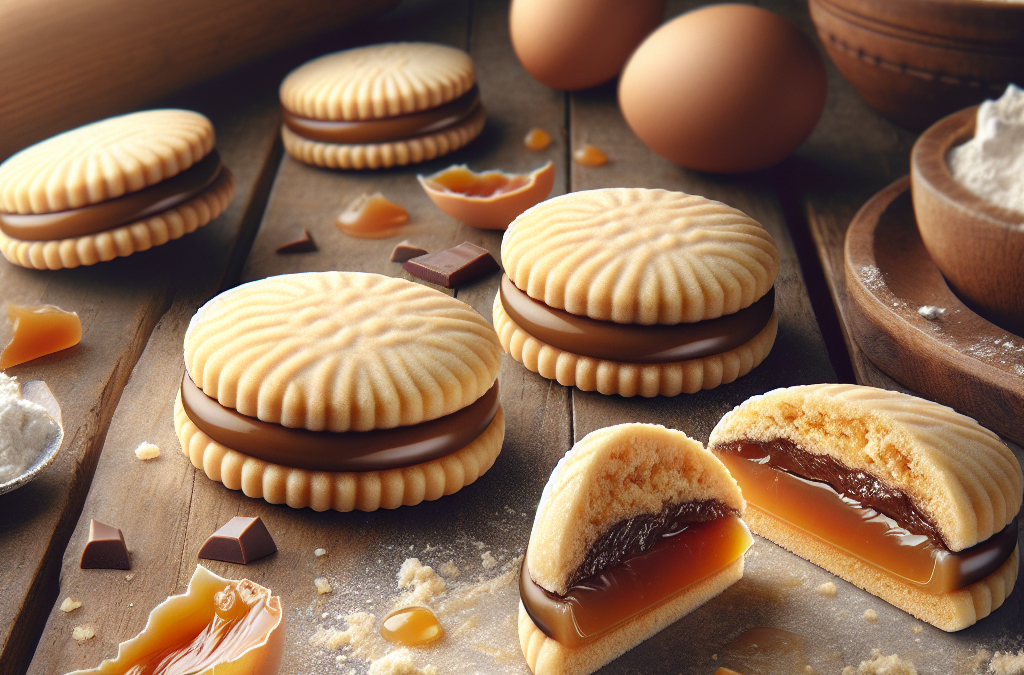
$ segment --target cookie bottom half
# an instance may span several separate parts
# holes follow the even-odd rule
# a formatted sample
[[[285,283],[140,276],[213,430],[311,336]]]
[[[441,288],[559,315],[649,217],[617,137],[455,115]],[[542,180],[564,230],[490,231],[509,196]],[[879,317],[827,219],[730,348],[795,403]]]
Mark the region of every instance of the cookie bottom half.
[[[297,160],[311,165],[333,169],[378,169],[424,162],[454,151],[466,145],[482,132],[486,119],[486,113],[481,105],[476,112],[462,122],[437,132],[413,138],[379,143],[353,144],[338,144],[311,140],[300,136],[283,124],[281,130],[283,143],[287,152]]]
[[[314,471],[281,466],[245,455],[214,441],[189,419],[182,406],[180,392],[176,399],[174,411],[175,428],[184,453],[195,467],[212,479],[254,498],[262,498],[273,504],[284,503],[293,508],[309,507],[316,511],[373,511],[381,508],[390,509],[434,500],[453,493],[475,481],[492,466],[501,449],[505,427],[503,409],[499,407],[490,425],[471,443],[446,456],[411,466],[377,471],[347,472]]]
[[[190,200],[173,208],[143,220],[88,235],[50,241],[31,241],[12,238],[0,232],[0,252],[9,262],[31,269],[49,270],[67,269],[95,264],[126,256],[161,245],[190,233],[208,224],[224,211],[234,196],[235,184],[230,171],[224,166],[220,175],[209,188]]]
[[[1019,563],[1019,547],[1015,548],[1009,559],[995,571],[983,579],[956,591],[939,595],[929,593],[869,566],[811,535],[748,504],[744,517],[752,531],[925,622],[947,632],[955,632],[970,626],[999,608],[1012,591],[1018,575]]]
[[[496,295],[493,307],[493,323],[504,350],[529,370],[567,386],[574,386],[582,390],[631,397],[673,396],[683,393],[693,393],[731,382],[748,373],[765,359],[773,346],[778,328],[777,314],[773,313],[765,328],[745,344],[723,353],[685,361],[661,364],[641,364],[617,362],[574,354],[541,342],[521,328],[506,314],[500,300],[500,295]]]
[[[579,647],[568,647],[549,637],[534,624],[520,601],[518,629],[521,648],[530,668],[535,675],[587,675],[649,638],[718,595],[742,577],[744,562],[742,555],[736,561],[670,600],[649,609],[608,633]]]

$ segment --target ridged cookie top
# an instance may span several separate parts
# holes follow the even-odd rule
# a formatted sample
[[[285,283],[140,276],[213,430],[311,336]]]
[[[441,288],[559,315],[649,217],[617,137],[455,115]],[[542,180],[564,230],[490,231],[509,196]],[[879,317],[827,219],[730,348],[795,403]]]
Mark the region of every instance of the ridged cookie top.
[[[542,202],[521,214],[508,229],[502,243],[501,255],[504,269],[515,285],[533,298],[555,308],[596,319],[628,324],[675,324],[715,318],[746,308],[765,294],[774,283],[778,269],[778,253],[771,235],[758,223],[736,209],[702,197],[661,190],[630,188],[614,188],[571,193]]]
[[[862,470],[907,494],[918,508],[931,519],[951,551],[958,551],[983,541],[1007,525],[1020,509],[1022,497],[1022,473],[1020,463],[994,433],[948,407],[909,395],[864,386],[822,384],[781,389],[753,397],[723,417],[710,436],[709,448],[739,440],[769,441],[779,438],[787,438],[809,453],[832,456],[850,468]]]
[[[290,112],[311,119],[330,121],[349,121],[386,118],[430,109],[452,101],[468,91],[476,81],[473,61],[465,52],[449,46],[427,43],[388,43],[342,51],[317,58],[292,71],[280,85],[281,104]]]
[[[699,443],[680,432],[656,424],[618,424],[592,432],[574,445],[556,465],[543,491],[534,522],[527,555],[527,566],[533,580],[548,591],[561,595],[567,592],[569,578],[582,564],[589,549],[599,537],[620,521],[640,515],[660,512],[665,505],[714,499],[742,514],[745,504],[737,484],[722,463]]]
[[[57,212],[98,203],[149,187],[186,170],[213,150],[215,143],[214,129],[209,119],[199,113],[183,110],[164,109],[139,112],[106,119],[73,129],[24,149],[0,164],[0,210],[7,213],[36,214]]]
[[[378,275],[347,272],[325,272],[283,275],[245,284],[213,298],[194,315],[184,340],[185,367],[198,387],[225,406],[267,422],[317,431],[361,431],[411,425],[450,414],[473,403],[493,385],[499,371],[501,347],[493,328],[467,304],[416,283]]]

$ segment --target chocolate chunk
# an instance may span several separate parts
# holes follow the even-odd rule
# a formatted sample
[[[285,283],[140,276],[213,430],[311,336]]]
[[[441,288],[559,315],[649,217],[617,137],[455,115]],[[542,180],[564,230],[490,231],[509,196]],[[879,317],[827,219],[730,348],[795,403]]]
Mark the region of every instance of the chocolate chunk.
[[[404,240],[395,246],[391,254],[390,262],[404,262],[420,256],[426,255],[428,251],[412,244],[408,240]]]
[[[275,249],[277,253],[285,254],[294,253],[316,252],[318,248],[307,229],[303,229],[301,236],[292,241],[281,245]]]
[[[458,246],[432,254],[419,256],[403,263],[403,269],[412,275],[447,288],[453,288],[477,280],[499,270],[498,264],[487,250],[465,241]]]
[[[80,563],[81,569],[130,569],[128,551],[121,531],[117,528],[102,523],[93,519],[90,523],[89,539],[82,552]]]
[[[236,516],[209,537],[199,552],[198,558],[217,560],[240,564],[245,564],[275,552],[277,547],[268,530],[259,517],[246,517]]]

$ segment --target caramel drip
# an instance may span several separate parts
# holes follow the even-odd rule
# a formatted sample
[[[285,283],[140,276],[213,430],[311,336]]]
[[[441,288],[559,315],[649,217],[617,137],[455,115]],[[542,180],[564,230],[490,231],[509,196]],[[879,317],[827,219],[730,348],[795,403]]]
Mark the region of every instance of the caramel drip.
[[[381,627],[381,635],[387,641],[409,647],[423,646],[434,642],[443,637],[444,632],[434,613],[429,608],[422,606],[413,606],[399,609],[388,615],[384,620]]]

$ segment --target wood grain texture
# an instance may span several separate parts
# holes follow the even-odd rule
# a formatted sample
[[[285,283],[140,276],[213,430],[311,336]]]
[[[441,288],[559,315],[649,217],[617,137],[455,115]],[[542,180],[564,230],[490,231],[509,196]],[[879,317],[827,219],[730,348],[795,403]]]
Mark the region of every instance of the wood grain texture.
[[[269,184],[264,171],[275,168],[282,152],[277,141],[278,109],[275,86],[244,72],[180,95],[174,102],[205,112],[214,123],[223,160],[235,174],[238,192],[225,214],[201,231],[148,253],[82,270],[80,282],[97,306],[89,323],[106,331],[95,339],[87,332],[80,349],[90,346],[98,364],[86,370],[80,354],[54,355],[50,371],[34,368],[25,375],[47,380],[64,406],[64,419],[81,438],[59,462],[74,462],[78,466],[53,469],[39,481],[53,480],[66,487],[53,489],[60,497],[43,514],[58,522],[49,523],[37,513],[24,553],[32,560],[48,560],[33,547],[53,540],[49,555],[61,577],[60,597],[50,588],[45,596],[26,597],[15,624],[49,619],[30,669],[34,672],[63,672],[95,664],[114,653],[105,639],[115,627],[146,620],[152,596],[161,600],[174,589],[154,586],[145,569],[166,563],[168,550],[146,549],[145,541],[182,548],[156,526],[165,518],[173,519],[188,491],[180,488],[193,480],[191,470],[165,471],[174,436],[171,415],[173,392],[164,396],[139,358],[167,339],[177,342],[177,355],[159,364],[160,372],[181,374],[181,333],[167,331],[185,327],[195,308],[213,294],[222,283],[241,232],[256,227]],[[137,582],[127,583],[124,571],[80,570],[77,561],[87,536],[90,517],[123,529]],[[161,446],[165,455],[149,465],[135,458],[132,450],[145,439]],[[99,637],[81,645],[70,638],[74,625],[93,625]],[[53,603],[69,594],[83,601],[83,608],[65,616]],[[10,641],[11,658],[31,658],[35,635],[21,644]],[[128,397],[121,397],[121,388],[130,371],[132,376]],[[93,391],[102,383],[110,393],[102,400]],[[16,590],[24,581],[13,579],[4,589]],[[53,298],[74,310],[73,298]],[[157,493],[169,496],[162,511]],[[9,672],[23,672],[27,661]],[[92,277],[111,278],[101,285]],[[116,381],[118,367],[126,372]]]
[[[16,0],[0,5],[0,86],[5,93],[0,108],[6,129],[0,143],[0,161],[23,147],[59,132],[94,120],[127,111],[196,81],[203,80],[323,32],[393,7],[397,0],[288,2],[280,0],[215,0],[201,3],[191,0],[139,4],[130,0],[101,0],[85,4],[63,0]]]

